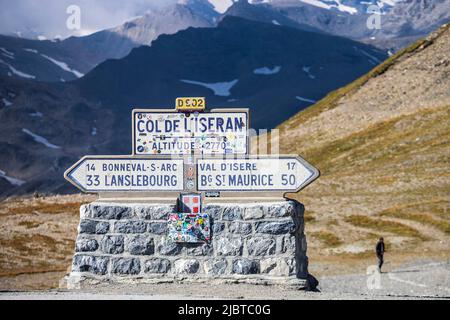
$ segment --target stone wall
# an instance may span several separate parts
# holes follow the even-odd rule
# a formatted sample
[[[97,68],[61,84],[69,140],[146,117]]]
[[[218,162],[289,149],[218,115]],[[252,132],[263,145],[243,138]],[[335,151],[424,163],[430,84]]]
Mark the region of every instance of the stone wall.
[[[164,204],[112,204],[97,202],[83,206],[80,210],[80,221],[71,273],[68,279],[69,287],[82,283],[121,282],[204,281],[225,281],[269,284],[273,283],[290,284],[301,288],[306,286],[307,273],[306,240],[304,234],[303,207],[300,203],[290,200],[277,202],[240,204],[205,204],[202,211],[210,216],[212,238],[210,244],[179,244],[167,241],[165,236],[166,232],[168,214],[176,212],[176,206]]]

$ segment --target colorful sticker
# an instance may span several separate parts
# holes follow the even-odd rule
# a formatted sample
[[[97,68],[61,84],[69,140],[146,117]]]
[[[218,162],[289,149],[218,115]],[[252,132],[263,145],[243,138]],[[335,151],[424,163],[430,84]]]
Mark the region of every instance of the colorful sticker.
[[[177,213],[169,215],[168,232],[168,239],[171,241],[177,242],[194,243],[209,242],[210,238],[210,223],[208,214],[198,213],[200,214],[186,213]]]

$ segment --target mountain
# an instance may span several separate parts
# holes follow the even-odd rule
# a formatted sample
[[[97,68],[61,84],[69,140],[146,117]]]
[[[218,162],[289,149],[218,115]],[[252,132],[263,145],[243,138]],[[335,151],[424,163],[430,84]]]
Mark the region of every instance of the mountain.
[[[274,9],[270,6],[263,3],[262,5],[258,5],[258,3],[251,3],[247,1],[236,1],[229,7],[225,13],[221,16],[220,20],[228,16],[234,16],[242,18],[249,20],[268,23],[276,25],[280,25],[284,26],[291,27],[303,30],[324,33],[320,30],[315,28],[297,21],[292,20],[280,12]]]
[[[37,190],[43,192],[67,192],[74,189],[62,180],[63,171],[81,156],[87,154],[129,154],[131,146],[131,110],[136,107],[157,108],[173,108],[176,96],[206,96],[208,107],[250,107],[252,113],[251,122],[253,128],[271,128],[323,97],[329,92],[363,75],[386,57],[384,53],[372,47],[342,38],[228,16],[221,21],[217,28],[190,28],[173,35],[162,35],[150,47],[144,46],[135,49],[122,60],[106,60],[82,78],[68,83],[40,83],[35,81],[4,76],[0,77],[0,168],[3,173],[2,184],[9,183],[9,187],[3,187],[0,194],[27,193]]]
[[[450,21],[450,0],[386,0],[382,1],[374,0],[361,1],[356,0],[254,0],[249,2],[255,7],[262,8],[267,12],[271,11],[273,16],[280,15],[288,19],[288,25],[295,23],[327,33],[345,37],[375,45],[382,49],[396,51],[424,36],[446,22]],[[232,5],[224,15],[234,15],[248,18],[252,16],[258,20],[267,22],[267,18],[248,13],[250,7],[244,10],[243,1],[246,5],[247,0],[240,0]],[[380,17],[381,29],[369,29],[367,25],[368,19],[375,13]]]
[[[96,56],[101,56],[101,61],[111,58],[118,59],[123,57],[130,53],[133,48],[143,45],[149,45],[162,34],[172,34],[190,27],[214,27],[214,19],[219,15],[213,10],[212,6],[208,6],[205,2],[197,0],[189,0],[149,11],[142,16],[127,22],[122,25],[115,28],[100,31],[89,36],[83,37],[70,37],[63,42],[66,47],[75,49],[81,47]]]
[[[130,106],[139,106],[151,104],[155,107],[162,106],[172,106],[176,96],[191,95],[206,96],[210,105],[233,106],[239,105],[250,106],[253,113],[252,117],[255,128],[269,128],[276,125],[300,109],[307,106],[331,90],[351,81],[366,72],[387,57],[384,53],[374,48],[346,39],[228,16],[215,28],[188,29],[171,36],[162,35],[149,47],[139,47],[122,60],[107,61],[96,68],[82,79],[75,82],[83,95],[95,101],[101,101],[119,112],[129,116]]]
[[[360,253],[370,248],[380,235],[389,241],[390,254],[401,255],[411,251],[426,252],[431,248],[444,254],[449,252],[450,222],[448,211],[450,187],[450,125],[450,23],[432,34],[400,52],[358,80],[328,95],[316,104],[297,114],[279,126],[281,152],[287,154],[299,154],[321,170],[321,178],[302,192],[300,196],[308,211],[309,227],[307,233],[318,253],[325,247],[335,252]],[[332,250],[328,244],[332,240]]]
[[[119,59],[129,54],[133,48],[143,45],[150,45],[160,34],[173,34],[181,30],[191,27],[211,27],[215,25],[215,20],[218,15],[209,2],[202,0],[186,0],[182,2],[149,11],[142,16],[127,22],[115,28],[100,31],[85,37],[73,37],[63,40],[41,41],[0,35],[0,74],[15,77],[50,82],[70,81],[78,78],[87,73],[100,63],[108,59]]]
[[[75,51],[66,47],[57,41],[42,41],[32,40],[0,35],[0,75],[17,78],[56,82],[73,80],[82,76],[94,67],[95,63],[88,59],[86,52],[81,49]]]

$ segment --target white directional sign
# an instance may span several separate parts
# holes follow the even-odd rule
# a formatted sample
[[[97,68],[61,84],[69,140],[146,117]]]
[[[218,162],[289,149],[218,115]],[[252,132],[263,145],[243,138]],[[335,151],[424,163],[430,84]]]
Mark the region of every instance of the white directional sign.
[[[133,155],[189,155],[193,153],[197,155],[233,154],[246,155],[249,149],[248,143],[249,115],[247,109],[230,109],[218,112],[213,111],[205,113],[200,112],[190,113],[184,113],[173,110],[133,110]]]
[[[319,171],[301,158],[293,156],[267,157],[262,156],[260,157],[251,157],[243,159],[199,159],[197,165],[197,176],[198,190],[207,192],[214,191],[272,191],[297,192],[316,179],[319,175]]]
[[[128,156],[118,157],[94,157],[86,156],[65,172],[65,178],[84,192],[102,192],[125,191],[182,191],[184,188],[184,167],[182,159],[167,159],[157,158],[151,159],[133,158]]]

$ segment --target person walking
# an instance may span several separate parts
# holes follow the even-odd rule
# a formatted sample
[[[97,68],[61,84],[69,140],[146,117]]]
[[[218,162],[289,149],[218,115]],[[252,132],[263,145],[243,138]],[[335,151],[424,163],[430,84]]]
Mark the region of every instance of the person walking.
[[[380,237],[379,240],[376,245],[376,253],[378,260],[378,268],[380,273],[381,273],[381,269],[384,262],[384,260],[385,246],[383,237]]]

